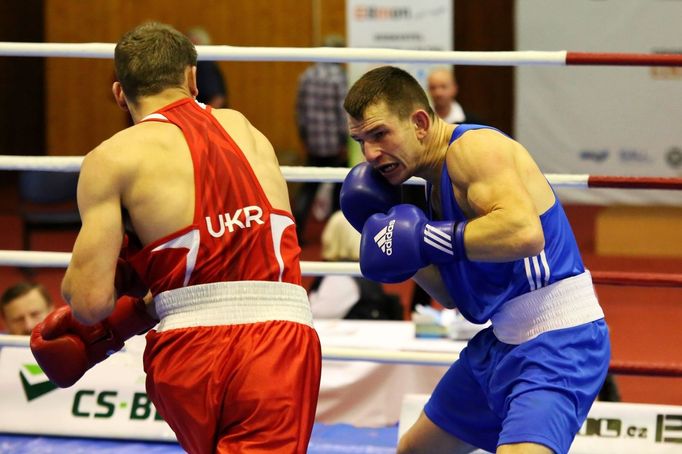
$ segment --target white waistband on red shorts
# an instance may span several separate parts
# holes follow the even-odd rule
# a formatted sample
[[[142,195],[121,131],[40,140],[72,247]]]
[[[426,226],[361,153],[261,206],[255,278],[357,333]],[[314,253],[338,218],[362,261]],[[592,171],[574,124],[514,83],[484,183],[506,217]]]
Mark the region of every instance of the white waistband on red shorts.
[[[561,280],[540,289],[521,295],[506,302],[491,318],[494,334],[501,342],[517,345],[532,339],[545,332],[572,327],[598,320],[605,317],[596,297],[589,270],[584,273]]]
[[[262,281],[231,281],[191,286],[170,290],[160,293],[154,298],[156,311],[160,318],[160,324],[155,328],[158,332],[181,328],[205,326],[231,325],[284,320],[303,324],[313,327],[312,316],[307,293],[303,287],[289,283]]]

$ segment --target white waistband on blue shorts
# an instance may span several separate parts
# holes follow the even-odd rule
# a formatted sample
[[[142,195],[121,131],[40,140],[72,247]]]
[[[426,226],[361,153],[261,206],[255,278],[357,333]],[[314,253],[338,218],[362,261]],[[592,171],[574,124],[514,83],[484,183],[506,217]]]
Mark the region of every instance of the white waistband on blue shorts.
[[[161,323],[155,329],[159,332],[181,328],[204,326],[233,325],[272,321],[289,321],[313,326],[311,310],[306,290],[298,285],[287,283],[263,281],[231,281],[191,286],[170,290],[160,293],[154,298],[155,307]]]
[[[561,280],[540,289],[521,295],[506,302],[491,318],[494,334],[501,342],[517,345],[532,339],[545,332],[572,327],[598,320],[605,316],[598,302],[589,271],[583,273]]]

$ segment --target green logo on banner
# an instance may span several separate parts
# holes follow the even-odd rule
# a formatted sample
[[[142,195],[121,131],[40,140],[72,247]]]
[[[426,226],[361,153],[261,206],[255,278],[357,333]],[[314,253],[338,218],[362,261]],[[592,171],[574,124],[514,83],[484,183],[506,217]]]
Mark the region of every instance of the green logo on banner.
[[[24,364],[22,369],[19,374],[24,392],[26,397],[29,402],[56,389],[58,387],[48,380],[35,381],[45,375],[38,365],[34,364]]]

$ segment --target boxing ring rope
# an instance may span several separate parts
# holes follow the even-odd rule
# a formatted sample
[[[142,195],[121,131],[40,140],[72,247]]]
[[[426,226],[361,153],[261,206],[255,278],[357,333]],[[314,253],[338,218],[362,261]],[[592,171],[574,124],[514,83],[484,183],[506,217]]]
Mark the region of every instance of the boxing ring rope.
[[[553,174],[546,174],[548,181],[555,187],[590,188],[667,189],[674,190],[682,189],[682,178],[637,177]],[[443,365],[451,364],[456,358],[457,354],[443,353],[390,351],[380,350],[326,348],[322,351],[325,359],[354,360],[380,362]],[[78,172],[83,156],[14,156],[0,155],[0,170],[43,170],[67,172]],[[682,275],[669,274],[593,271],[594,284],[675,287],[682,287]],[[67,267],[71,253],[30,251],[0,251],[0,266],[33,267]],[[290,182],[316,181],[321,182],[342,182],[349,170],[344,168],[282,167],[283,176]],[[682,367],[615,361],[611,364],[612,372],[625,375],[682,376]],[[355,262],[305,262],[300,263],[303,276],[340,275],[361,276],[359,265]],[[0,338],[0,345],[27,345],[27,340],[4,336]],[[422,179],[412,177],[407,184],[424,184]]]
[[[390,364],[402,364],[436,366],[449,366],[458,359],[458,353],[446,352],[406,351],[378,349],[331,347],[322,346],[322,358],[326,360],[353,361],[363,361]],[[612,360],[608,369],[613,374],[633,376],[667,377],[676,378],[682,377],[682,364],[666,363],[653,363]],[[29,346],[29,336],[5,335],[0,334],[0,348],[7,347],[25,348]]]
[[[380,63],[442,63],[466,65],[511,66],[540,65],[559,66],[582,65],[617,66],[682,66],[682,54],[604,53],[566,51],[436,51],[369,48],[343,48],[247,47],[220,45],[198,45],[197,50],[199,60],[231,61],[336,62],[340,63],[357,62]],[[113,59],[115,43],[46,43],[0,42],[0,56],[21,57],[50,57]]]
[[[593,53],[564,51],[542,52],[534,51],[500,52],[420,51],[385,49],[319,48],[279,48],[216,46],[197,46],[199,60],[229,61],[316,62],[429,63],[498,66],[529,66],[533,65],[556,66],[584,65],[599,66],[682,66],[682,54]],[[458,359],[459,353],[328,347],[322,346],[322,355],[325,360],[351,361],[448,367]],[[682,178],[633,177],[589,175],[546,174],[548,181],[556,188],[609,188],[682,190]],[[0,42],[0,56],[19,57],[55,57],[109,59],[113,57],[114,43],[14,43]],[[0,155],[0,170],[27,170],[69,172],[79,172],[83,156],[58,156],[24,157]],[[625,285],[649,287],[682,287],[682,274],[637,273],[592,271],[593,282],[598,285]],[[0,266],[64,268],[68,265],[71,254],[59,252],[21,251],[0,251]],[[612,360],[609,369],[610,373],[633,376],[682,377],[682,364],[623,361]],[[343,180],[350,169],[290,167],[282,166],[282,172],[288,182],[322,182],[337,183]],[[361,276],[357,262],[300,262],[303,276],[336,275]],[[0,349],[7,347],[27,348],[29,344],[29,336],[0,335]],[[411,178],[405,184],[425,184],[421,178]]]
[[[682,190],[682,177],[644,177],[614,176],[579,174],[544,174],[554,188],[573,188],[577,189],[596,188],[649,189]],[[24,156],[0,155],[0,170],[8,170],[19,171],[24,170],[66,172],[78,172],[82,163],[83,156]],[[334,167],[311,167],[281,166],[282,173],[288,182],[326,182],[337,183],[343,181],[350,169]],[[417,177],[411,177],[405,184],[417,185],[424,184],[424,180]]]
[[[442,353],[411,351],[393,351],[352,348],[322,347],[323,358],[331,360],[364,361],[398,364],[411,364],[441,366],[449,365],[457,359],[457,353]],[[593,271],[592,275],[594,284],[611,285],[661,286],[682,288],[682,274],[675,274]],[[0,251],[0,266],[37,267],[67,267],[72,254],[64,252],[16,251]],[[664,377],[682,377],[682,364],[659,364],[625,361],[612,361],[610,368],[611,373],[623,375],[638,375]],[[325,262],[303,261],[301,265],[302,276],[339,275],[361,276],[358,262]],[[28,336],[18,336],[0,335],[0,347],[28,347]]]
[[[30,337],[28,336],[18,335],[0,334],[0,349],[4,347],[29,347],[29,341]]]
[[[682,377],[682,364],[678,364],[672,363],[668,364],[662,363],[650,363],[630,361],[612,360],[609,367],[609,371],[614,374],[622,375],[637,376],[668,377]]]
[[[591,271],[594,284],[600,285],[652,287],[667,287],[678,288],[682,287],[682,274],[656,273],[632,272],[606,271]]]
[[[452,353],[443,353],[377,350],[351,348],[323,347],[323,357],[330,360],[365,361],[388,363],[446,366],[455,361],[459,355]],[[682,178],[637,177],[553,174],[546,174],[548,181],[555,187],[592,188],[668,189],[673,190],[682,189]],[[30,170],[72,172],[79,171],[83,156],[16,156],[0,155],[0,170]],[[682,275],[670,274],[593,271],[592,275],[594,284],[675,287],[682,287]],[[0,266],[33,267],[67,267],[71,254],[66,252],[10,251],[0,250]],[[640,363],[620,361],[613,361],[610,366],[611,373],[626,375],[642,375],[666,377],[682,377],[682,365]],[[349,170],[345,168],[282,167],[282,172],[288,182],[316,181],[321,182],[342,182]],[[303,276],[338,275],[362,276],[357,262],[304,262],[300,263]],[[28,338],[21,336],[0,336],[0,346],[28,346]],[[407,184],[424,184],[423,179],[412,177]]]
[[[607,66],[682,66],[682,54],[595,53],[564,51],[526,51],[480,52],[337,48],[283,48],[216,46],[196,46],[200,60],[230,61],[302,61],[400,63],[443,63],[463,65],[508,66],[543,65],[552,66],[586,65]],[[20,43],[0,42],[0,56],[21,57],[52,57],[112,59],[115,45],[110,43]],[[616,176],[545,174],[549,182],[555,187],[586,188],[669,189],[676,190],[682,189],[682,178],[636,177]],[[458,358],[456,353],[375,350],[348,348],[323,348],[324,359],[448,366]],[[36,157],[0,155],[0,170],[37,170],[67,172],[78,172],[83,156],[46,156]],[[682,275],[646,273],[606,272],[594,271],[593,278],[594,284],[682,287]],[[28,251],[0,251],[0,266],[37,267],[67,267],[71,253]],[[654,364],[625,361],[612,361],[610,371],[617,374],[682,377],[682,365],[670,364]],[[282,171],[288,182],[341,182],[350,169],[290,167],[282,166]],[[360,275],[359,265],[354,262],[301,262],[302,274],[307,276],[328,275]],[[28,336],[0,335],[0,347],[28,347]],[[406,184],[424,184],[421,178],[411,178]]]
[[[591,271],[593,282],[597,285],[613,285],[651,287],[663,287],[682,288],[682,274],[661,273],[624,272],[614,271]],[[0,250],[0,266],[8,266],[34,268],[67,268],[72,253],[64,252],[52,252],[32,251]],[[362,276],[358,262],[335,262],[301,261],[302,276],[341,275]]]

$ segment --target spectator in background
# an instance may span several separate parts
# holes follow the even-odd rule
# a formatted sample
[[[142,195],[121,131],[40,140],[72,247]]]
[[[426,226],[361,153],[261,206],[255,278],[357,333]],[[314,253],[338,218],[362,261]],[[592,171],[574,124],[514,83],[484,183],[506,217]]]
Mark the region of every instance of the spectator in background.
[[[453,68],[446,66],[440,66],[433,69],[429,74],[427,80],[429,96],[436,114],[447,123],[480,123],[479,119],[464,110],[460,104],[456,100],[458,93],[458,86]]]
[[[198,101],[216,108],[227,108],[229,104],[227,85],[224,77],[217,63],[213,61],[204,61],[197,61],[197,82],[198,94],[196,98]],[[187,35],[194,45],[210,45],[211,41],[210,36],[204,28],[200,27],[194,27],[188,30]]]
[[[317,278],[308,292],[314,319],[366,319],[403,320],[403,308],[398,296],[385,293],[381,284],[363,278],[344,275],[336,276],[331,275]],[[348,222],[340,211],[336,211],[330,217],[322,233],[322,258],[327,261],[359,261],[360,234]]]
[[[14,285],[6,289],[0,298],[0,312],[4,320],[8,334],[15,335],[30,335],[33,328],[44,319],[53,308],[53,304],[50,296],[46,290],[42,285],[23,282]]]
[[[343,102],[347,89],[347,78],[344,68],[338,63],[321,62],[308,67],[299,78],[296,105],[296,115],[298,130],[306,155],[306,165],[320,167],[341,167],[347,165],[347,141],[348,137],[346,115],[343,109]],[[319,184],[314,182],[304,184],[297,195],[294,207],[294,213],[299,241],[303,244],[305,227]],[[328,35],[322,44],[326,47],[343,47],[345,43],[342,37],[335,35]],[[332,212],[339,209],[338,200],[341,185],[337,184],[334,188],[332,199]]]

